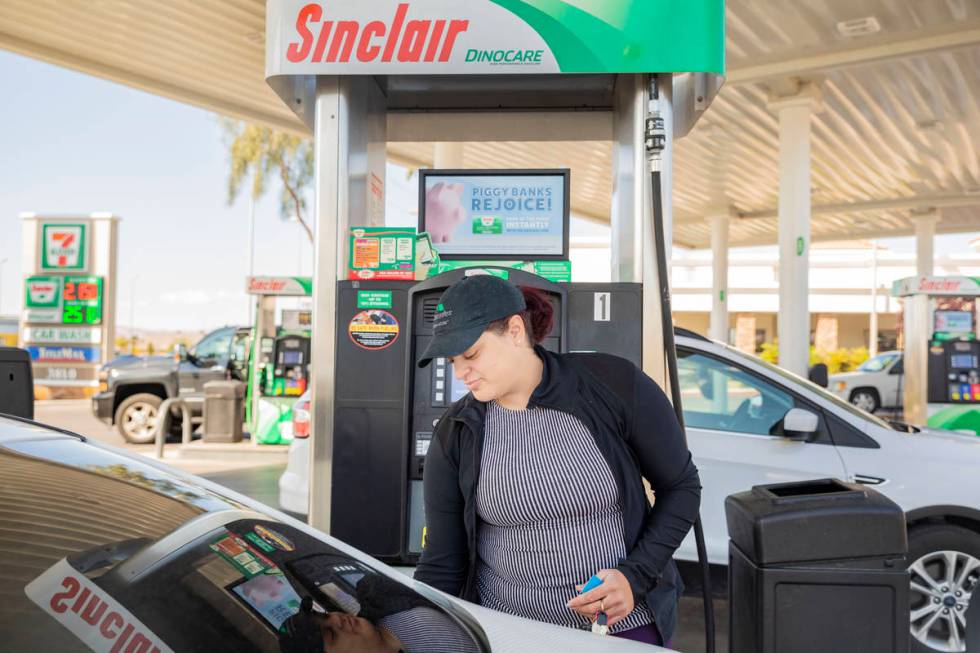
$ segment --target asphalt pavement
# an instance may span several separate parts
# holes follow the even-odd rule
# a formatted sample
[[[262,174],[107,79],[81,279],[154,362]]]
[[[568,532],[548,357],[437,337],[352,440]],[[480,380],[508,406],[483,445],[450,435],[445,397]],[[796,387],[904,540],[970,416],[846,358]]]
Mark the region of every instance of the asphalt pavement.
[[[269,448],[267,455],[260,450],[253,455],[244,456],[238,455],[188,455],[180,450],[179,443],[165,444],[163,462],[190,473],[206,478],[272,506],[278,507],[278,478],[285,467],[283,447]],[[52,400],[35,402],[35,417],[37,421],[69,430],[99,442],[123,449],[129,453],[147,456],[156,460],[155,444],[128,444],[113,426],[107,425],[93,415],[90,400]],[[250,447],[246,442],[241,448]]]
[[[278,507],[278,479],[286,465],[280,463],[267,464],[268,458],[258,454],[253,460],[242,459],[249,457],[236,456],[233,461],[214,456],[205,459],[177,456],[178,445],[171,443],[166,446],[164,462],[222,485],[271,506]],[[135,445],[126,443],[115,429],[94,417],[89,400],[52,400],[35,402],[35,419],[40,422],[64,428],[88,437],[99,442],[118,447],[133,453],[155,458],[155,445]],[[704,634],[702,601],[695,597],[685,597],[680,604],[678,629],[671,643],[673,649],[693,653],[700,653],[706,651]],[[727,601],[715,600],[716,653],[726,653],[728,649]]]

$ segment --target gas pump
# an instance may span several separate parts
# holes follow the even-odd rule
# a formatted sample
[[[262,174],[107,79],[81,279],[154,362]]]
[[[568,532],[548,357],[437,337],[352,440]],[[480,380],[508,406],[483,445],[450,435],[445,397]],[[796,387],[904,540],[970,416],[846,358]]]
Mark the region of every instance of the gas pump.
[[[892,294],[904,298],[903,333],[904,365],[904,418],[907,423],[952,430],[971,431],[980,435],[980,325],[978,310],[980,294],[980,280],[968,277],[914,277],[895,281]]]
[[[247,293],[256,297],[255,321],[252,327],[252,346],[246,392],[246,424],[254,442],[261,444],[289,443],[292,439],[291,424],[293,403],[308,389],[310,374],[311,332],[309,311],[283,310],[278,325],[276,319],[276,305],[278,297],[305,297],[310,295],[311,282],[309,278],[295,277],[250,277],[247,283]]]
[[[308,335],[280,335],[275,339],[273,347],[273,357],[266,365],[265,383],[263,387],[263,393],[267,396],[284,396],[297,397],[306,392],[309,366],[310,339]]]
[[[599,159],[581,166],[583,187],[608,185],[611,244],[610,284],[582,285],[567,280],[549,281],[548,292],[561,304],[554,346],[561,351],[606,351],[631,359],[668,391],[671,347],[664,347],[671,320],[664,301],[667,279],[657,259],[669,260],[669,251],[654,246],[654,230],[671,238],[671,144],[689,132],[720,89],[724,72],[724,3],[716,2],[675,3],[668,0],[645,0],[570,7],[565,3],[418,0],[412,3],[302,3],[291,0],[269,0],[266,9],[266,80],[314,136],[316,163],[316,282],[313,303],[314,325],[310,505],[310,523],[380,558],[410,561],[417,546],[419,519],[412,516],[412,485],[433,416],[453,394],[448,368],[441,379],[410,371],[425,331],[425,302],[467,271],[449,270],[414,287],[411,281],[346,280],[356,254],[400,269],[402,258],[397,240],[361,250],[346,245],[350,230],[387,227],[385,211],[386,152],[396,143],[437,145],[437,167],[464,166],[463,156],[453,157],[454,144],[473,144],[466,156],[473,161],[515,161],[541,168],[572,158],[548,150],[565,142],[613,144],[608,167]],[[558,200],[559,193],[483,196],[480,215],[465,224],[476,239],[500,235],[509,199],[527,208]],[[443,180],[444,209],[435,228],[426,224],[437,249],[462,218],[453,205],[456,181]],[[652,193],[646,157],[646,125],[655,110],[661,128],[657,135],[659,174]],[[550,250],[515,259],[567,258],[567,248],[535,219],[522,228],[542,236]],[[529,153],[523,160],[504,149],[520,142]],[[484,271],[505,267],[492,255]],[[655,226],[653,204],[663,207]],[[406,159],[425,162],[426,152]],[[512,280],[531,281],[510,270]],[[662,92],[651,99],[651,84]]]

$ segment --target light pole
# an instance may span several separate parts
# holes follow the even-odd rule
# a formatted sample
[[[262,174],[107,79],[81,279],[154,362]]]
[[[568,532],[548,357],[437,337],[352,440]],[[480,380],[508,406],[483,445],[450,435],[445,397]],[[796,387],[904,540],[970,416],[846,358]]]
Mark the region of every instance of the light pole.
[[[131,282],[131,287],[130,292],[131,296],[130,307],[130,328],[131,332],[130,345],[130,351],[131,355],[135,355],[136,332],[135,325],[135,309],[136,287],[136,282],[139,278],[139,275],[133,275]]]
[[[2,283],[3,277],[2,273],[4,264],[6,264],[9,258],[4,258],[0,259],[0,314],[2,314],[2,306],[3,308],[2,299]]]
[[[249,193],[249,220],[248,243],[248,276],[251,278],[254,274],[254,247],[255,225],[255,199],[251,191]],[[255,299],[250,295],[246,294],[246,300],[248,304],[248,324],[254,324]]]

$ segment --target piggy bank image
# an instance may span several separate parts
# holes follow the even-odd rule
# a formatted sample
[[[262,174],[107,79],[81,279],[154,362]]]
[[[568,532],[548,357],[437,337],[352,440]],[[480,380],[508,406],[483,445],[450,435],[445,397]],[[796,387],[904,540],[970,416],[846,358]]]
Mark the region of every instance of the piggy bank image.
[[[465,210],[461,204],[461,200],[464,189],[463,184],[439,182],[426,191],[425,210],[425,225],[433,243],[448,243],[454,231],[465,215]]]

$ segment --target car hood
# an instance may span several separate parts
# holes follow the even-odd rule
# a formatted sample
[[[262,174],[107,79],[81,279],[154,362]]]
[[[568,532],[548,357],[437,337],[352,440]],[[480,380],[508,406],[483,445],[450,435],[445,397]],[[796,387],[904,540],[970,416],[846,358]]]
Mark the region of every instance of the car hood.
[[[918,431],[909,435],[921,438],[927,438],[939,441],[959,442],[964,441],[968,443],[972,442],[975,445],[980,445],[980,436],[970,431],[957,431],[924,427],[918,427]]]
[[[850,372],[846,372],[831,374],[828,378],[830,382],[841,381],[848,381],[860,378],[866,377],[872,373],[860,371],[852,371]]]
[[[172,356],[162,355],[157,356],[147,356],[143,357],[127,356],[117,358],[110,361],[104,365],[102,369],[107,370],[126,370],[151,368],[156,369],[170,369],[174,364],[174,360]]]
[[[492,610],[453,597],[445,596],[472,615],[484,630],[494,651],[562,651],[562,653],[612,653],[632,651],[652,653],[673,650],[614,637],[605,637],[565,627],[538,622]]]

